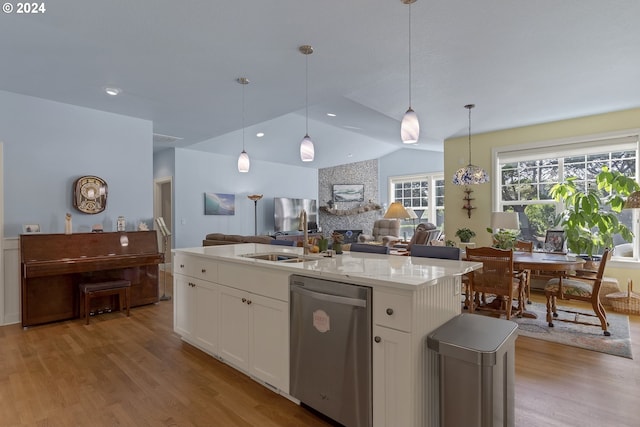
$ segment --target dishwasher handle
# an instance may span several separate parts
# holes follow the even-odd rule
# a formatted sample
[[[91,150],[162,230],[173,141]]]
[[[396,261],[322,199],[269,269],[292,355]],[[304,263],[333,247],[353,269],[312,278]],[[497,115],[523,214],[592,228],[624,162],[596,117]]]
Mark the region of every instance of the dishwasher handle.
[[[319,300],[341,304],[367,308],[366,307],[368,302],[364,299],[352,298],[312,291],[298,286],[291,286],[291,291]]]

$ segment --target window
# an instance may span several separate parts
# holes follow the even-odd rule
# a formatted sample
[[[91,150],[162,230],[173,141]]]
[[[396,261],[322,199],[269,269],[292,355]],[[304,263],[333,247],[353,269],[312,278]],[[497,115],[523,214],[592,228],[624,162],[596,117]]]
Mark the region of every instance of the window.
[[[568,177],[578,177],[576,182],[583,191],[588,185],[595,185],[595,177],[601,170],[603,166],[637,179],[638,175],[638,133],[631,135],[613,135],[601,136],[579,140],[551,141],[526,147],[502,147],[494,149],[495,159],[495,175],[501,179],[494,181],[496,209],[500,211],[514,211],[519,213],[522,239],[534,241],[536,247],[542,247],[547,230],[559,225],[561,219],[559,215],[563,209],[562,205],[551,198],[550,190],[553,185],[563,181]],[[637,213],[632,210],[624,210],[618,217],[636,236],[640,236],[640,230],[635,219]],[[634,249],[633,259],[638,259],[638,238],[635,242],[631,242]],[[615,238],[614,245],[625,244],[623,240]]]
[[[389,177],[389,190],[390,198],[389,202],[401,202],[403,206],[413,208],[419,219],[413,221],[409,220],[404,223],[401,227],[401,233],[405,233],[408,238],[413,235],[414,226],[421,222],[430,222],[436,225],[438,228],[443,229],[444,223],[444,177],[443,173],[438,173],[434,174],[425,174],[406,176]]]

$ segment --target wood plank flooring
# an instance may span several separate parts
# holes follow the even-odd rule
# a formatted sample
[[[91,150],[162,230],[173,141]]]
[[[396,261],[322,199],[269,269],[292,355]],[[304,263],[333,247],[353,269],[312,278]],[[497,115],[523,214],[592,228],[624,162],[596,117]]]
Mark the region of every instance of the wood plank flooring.
[[[23,329],[18,325],[0,327],[0,426],[297,426],[329,426],[327,422],[255,382],[246,376],[181,341],[172,331],[172,301],[163,301],[158,304],[132,309],[130,319],[119,313],[105,314],[92,318],[89,327],[80,319]],[[639,426],[640,419],[640,317],[632,315],[631,330],[635,361],[522,337],[516,340],[516,393],[515,407],[517,426],[527,427],[572,426]]]

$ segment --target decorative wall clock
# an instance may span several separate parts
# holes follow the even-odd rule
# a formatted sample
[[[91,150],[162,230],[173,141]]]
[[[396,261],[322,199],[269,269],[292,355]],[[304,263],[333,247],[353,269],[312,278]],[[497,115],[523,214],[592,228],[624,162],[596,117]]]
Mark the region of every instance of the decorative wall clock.
[[[84,176],[77,179],[73,186],[73,204],[75,208],[82,212],[89,214],[96,214],[105,211],[107,199],[107,183],[102,179],[96,176]]]

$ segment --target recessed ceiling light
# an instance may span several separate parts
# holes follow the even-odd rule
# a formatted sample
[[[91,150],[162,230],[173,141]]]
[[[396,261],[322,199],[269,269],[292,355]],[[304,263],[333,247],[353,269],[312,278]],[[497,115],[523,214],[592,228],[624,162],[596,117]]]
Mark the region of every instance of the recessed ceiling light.
[[[255,135],[259,138],[260,138],[264,136],[265,135],[264,132],[259,132]]]
[[[336,117],[336,114],[334,113],[327,113],[327,116],[332,117]]]
[[[105,89],[104,89],[107,94],[111,96],[116,96],[120,94],[122,92],[120,88],[112,87],[105,87]]]

